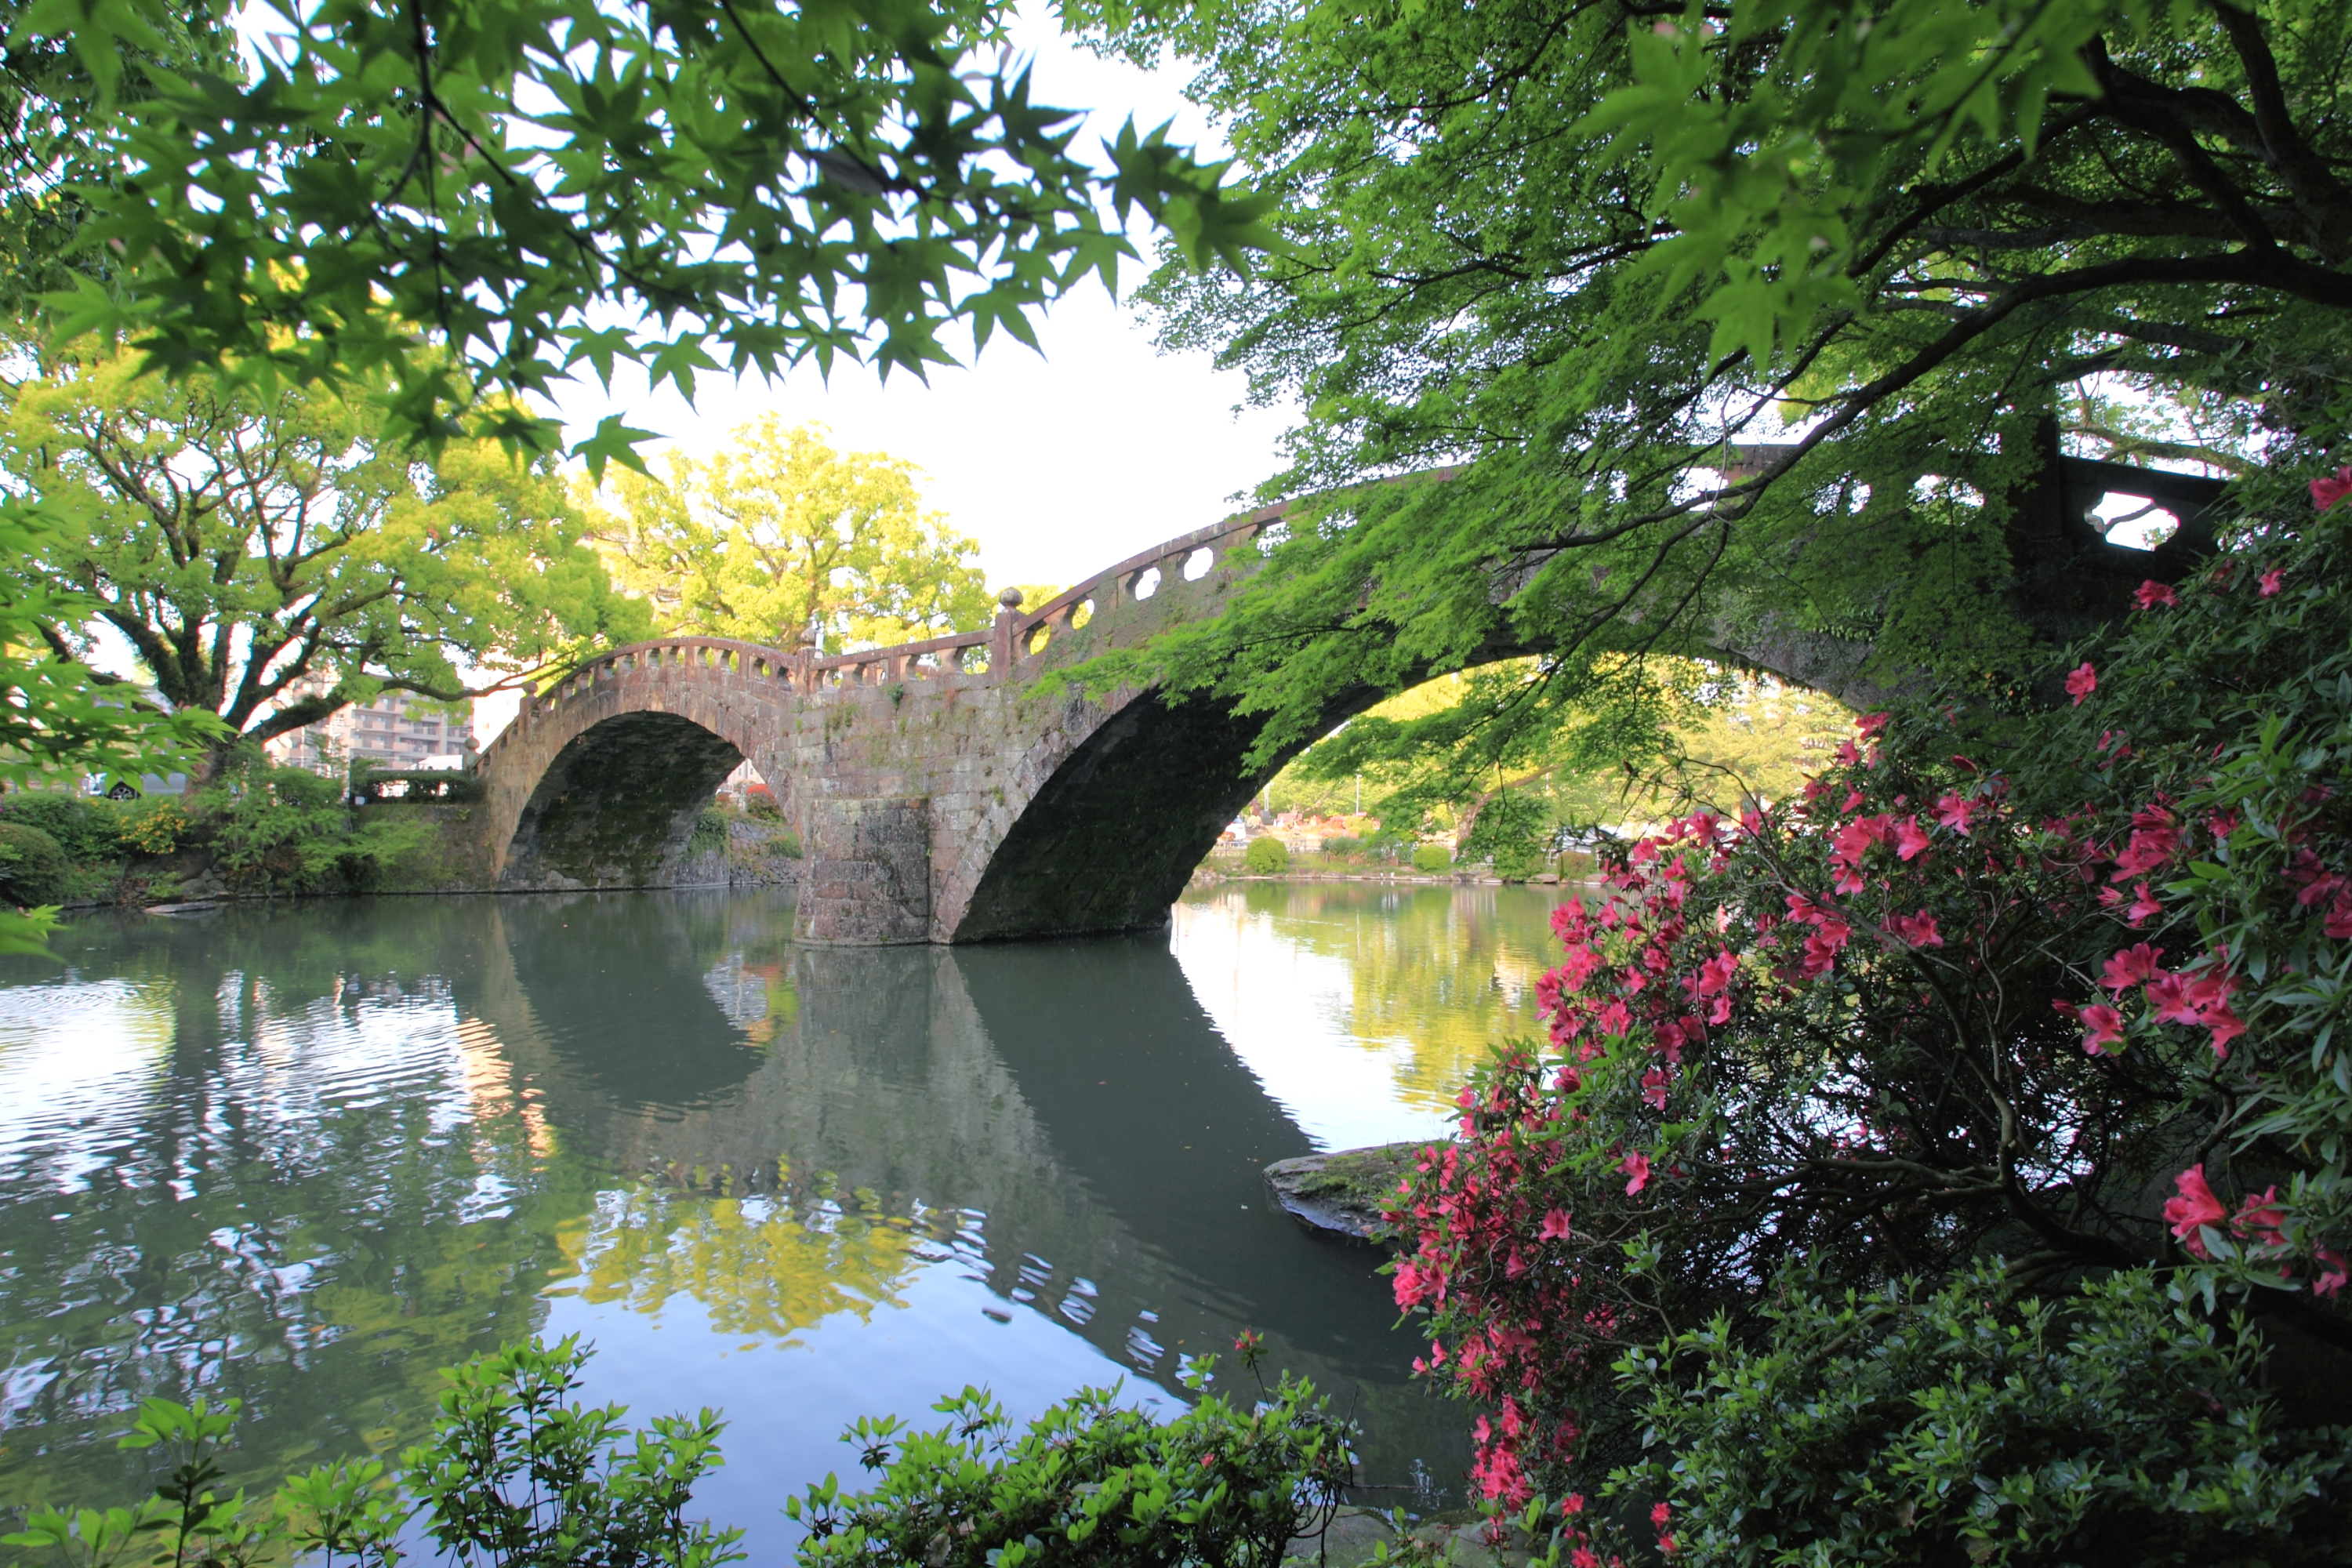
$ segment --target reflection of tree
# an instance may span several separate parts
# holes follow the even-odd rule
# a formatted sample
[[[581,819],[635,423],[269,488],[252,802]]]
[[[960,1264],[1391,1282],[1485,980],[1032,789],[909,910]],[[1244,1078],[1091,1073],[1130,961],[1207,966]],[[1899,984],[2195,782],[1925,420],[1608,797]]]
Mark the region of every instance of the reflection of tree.
[[[1564,895],[1537,889],[1334,882],[1254,883],[1186,897],[1182,918],[1257,927],[1286,944],[1345,962],[1350,977],[1346,1016],[1333,1022],[1365,1048],[1401,1053],[1394,1080],[1408,1104],[1446,1110],[1475,1065],[1503,1039],[1540,1034],[1535,982],[1554,959],[1548,916]]]
[[[920,1258],[921,1238],[901,1216],[886,1215],[875,1194],[861,1192],[845,1204],[796,1204],[769,1196],[734,1197],[679,1193],[646,1183],[626,1191],[600,1194],[594,1213],[562,1228],[557,1239],[580,1266],[578,1293],[593,1303],[618,1302],[638,1312],[657,1313],[675,1295],[687,1294],[703,1305],[714,1331],[728,1335],[761,1335],[787,1343],[793,1333],[843,1310],[865,1321],[878,1305],[903,1306],[898,1294]]]
[[[421,1434],[434,1406],[437,1368],[537,1327],[539,1285],[565,1262],[551,1233],[587,1206],[593,1181],[556,1146],[535,1100],[436,973],[461,942],[444,905],[406,901],[374,908],[362,928],[341,908],[232,913],[200,924],[74,929],[72,998],[116,990],[127,997],[121,1018],[143,1026],[112,1036],[118,1064],[98,1101],[62,1109],[18,1103],[0,1172],[0,1254],[20,1265],[0,1269],[0,1498],[121,1501],[140,1489],[145,1464],[112,1450],[126,1413],[147,1395],[236,1397],[246,1402],[232,1480],[257,1482],[328,1453],[393,1449]],[[75,1050],[71,1034],[32,1032],[8,1047],[5,1068],[38,1071],[42,1052]]]

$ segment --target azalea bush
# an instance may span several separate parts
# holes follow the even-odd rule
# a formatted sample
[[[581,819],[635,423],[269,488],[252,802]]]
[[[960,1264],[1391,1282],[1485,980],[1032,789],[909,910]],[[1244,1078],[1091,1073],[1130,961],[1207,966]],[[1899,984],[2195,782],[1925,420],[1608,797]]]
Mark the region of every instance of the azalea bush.
[[[2352,957],[2352,823],[2340,785],[2352,754],[2352,615],[2336,588],[2352,570],[2352,470],[2316,483],[2300,518],[2257,487],[2235,547],[2193,584],[2147,584],[2130,622],[2074,656],[2054,711],[1952,703],[1870,717],[1799,798],[1731,821],[1696,812],[1614,858],[1602,896],[1557,911],[1564,960],[1541,984],[1549,1037],[1507,1049],[1463,1092],[1457,1139],[1424,1153],[1392,1212],[1415,1242],[1394,1276],[1399,1305],[1429,1315],[1427,1373],[1478,1401],[1476,1486],[1513,1507],[1608,1490],[1620,1521],[1652,1509],[1644,1550],[1676,1551],[1673,1472],[1645,1443],[1704,1444],[1659,1416],[1662,1387],[1695,1393],[1721,1355],[1763,1355],[1787,1330],[1790,1292],[1832,1301],[1936,1293],[2000,1260],[1990,1284],[1905,1335],[2000,1335],[2109,1279],[2142,1279],[2137,1332],[2155,1344],[2211,1342],[2226,1360],[2259,1317],[2317,1356],[2352,1352],[2345,1256],[2352,1250],[2352,1072],[2336,1036]],[[2158,1468],[2133,1508],[2208,1514],[2255,1535],[2350,1523],[2339,1480],[2312,1479],[2296,1510],[2270,1515],[2268,1484],[2313,1443],[2310,1422],[2242,1431],[2244,1463],[2218,1494]],[[1831,1486],[1781,1542],[1842,1539],[1863,1494]],[[1837,1461],[1862,1474],[1906,1424],[1884,1408]],[[1999,1357],[1954,1352],[1969,1374],[1999,1385]],[[1903,1397],[1922,1398],[1950,1368],[1927,1358]],[[2140,1380],[2138,1417],[2168,1420],[2156,1381]],[[1601,1549],[1571,1513],[1560,1540],[1572,1555]]]

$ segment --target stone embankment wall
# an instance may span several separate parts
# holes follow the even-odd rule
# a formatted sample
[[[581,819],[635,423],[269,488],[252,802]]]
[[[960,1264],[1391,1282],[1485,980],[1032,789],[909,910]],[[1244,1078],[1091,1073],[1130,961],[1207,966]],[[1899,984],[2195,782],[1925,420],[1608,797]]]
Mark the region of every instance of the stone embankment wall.
[[[749,818],[730,820],[727,844],[722,849],[701,855],[688,855],[681,866],[677,887],[715,887],[793,888],[799,885],[803,865],[798,840],[782,823]]]

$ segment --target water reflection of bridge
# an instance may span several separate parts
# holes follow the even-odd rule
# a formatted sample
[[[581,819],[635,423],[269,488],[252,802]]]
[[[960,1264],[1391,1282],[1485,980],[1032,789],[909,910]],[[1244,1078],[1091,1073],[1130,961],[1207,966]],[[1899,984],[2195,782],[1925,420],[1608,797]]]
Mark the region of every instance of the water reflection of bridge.
[[[438,1367],[546,1325],[554,1289],[603,1290],[629,1309],[691,1296],[719,1330],[777,1342],[959,1266],[982,1280],[1002,1314],[1036,1313],[1168,1387],[1179,1353],[1223,1349],[1241,1327],[1265,1330],[1275,1355],[1372,1418],[1371,1468],[1391,1479],[1451,1440],[1453,1414],[1404,1385],[1411,1341],[1396,1332],[1372,1254],[1320,1245],[1265,1209],[1258,1168],[1308,1142],[1213,1032],[1161,936],[989,949],[794,950],[781,910],[722,895],[561,894],[536,900],[397,900],[234,909],[198,922],[77,925],[61,991],[121,993],[141,1010],[112,1066],[90,1062],[62,1035],[42,1047],[89,1086],[74,1108],[27,1112],[36,1136],[0,1173],[0,1254],[40,1265],[0,1273],[0,1425],[39,1438],[0,1446],[8,1497],[121,1501],[139,1493],[110,1441],[140,1397],[206,1392],[245,1400],[236,1481],[259,1485],[326,1452],[398,1449],[431,1417]],[[746,1388],[748,1405],[792,1391]]]
[[[1363,1408],[1386,1407],[1367,1461],[1392,1476],[1453,1422],[1403,1386],[1414,1342],[1399,1331],[1371,1252],[1318,1243],[1265,1207],[1262,1166],[1311,1144],[1225,1046],[1193,996],[1162,935],[995,948],[794,949],[781,922],[719,896],[664,899],[660,936],[649,942],[643,896],[580,894],[490,905],[496,937],[457,1000],[497,1034],[516,1070],[543,1089],[546,1115],[561,1135],[661,1188],[719,1199],[762,1194],[807,1216],[842,1208],[907,1226],[930,1256],[959,1256],[1002,1300],[1047,1314],[1118,1362],[1171,1384],[1180,1353],[1225,1350],[1241,1327],[1263,1330],[1276,1359]],[[621,1032],[644,1038],[642,1055],[583,1050],[575,1042]]]

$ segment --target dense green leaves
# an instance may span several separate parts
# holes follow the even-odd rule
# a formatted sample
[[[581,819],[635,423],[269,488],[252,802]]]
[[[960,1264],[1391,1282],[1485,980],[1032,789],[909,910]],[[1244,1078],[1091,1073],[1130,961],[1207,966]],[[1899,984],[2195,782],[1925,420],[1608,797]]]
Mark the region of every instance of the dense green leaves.
[[[1555,683],[1610,701],[1622,656],[1668,652],[1757,666],[1866,705],[1924,672],[2006,686],[2121,603],[2138,577],[2034,488],[2056,430],[2078,452],[2144,459],[2300,460],[2352,407],[2352,194],[2345,66],[2352,14],[2323,0],[2175,5],[2084,0],[1742,0],[1726,6],[1146,4],[1085,6],[1114,48],[1201,58],[1195,95],[1225,116],[1244,165],[1285,194],[1282,249],[1251,279],[1168,271],[1152,285],[1171,344],[1216,350],[1265,399],[1296,399],[1304,414],[1272,492],[1329,491],[1303,514],[1229,616],[1164,650],[1173,678],[1267,715],[1271,748],[1328,726],[1345,692],[1521,651],[1547,652]],[[1444,483],[1368,483],[1459,465]]]
[[[591,540],[623,590],[646,601],[662,632],[732,638],[791,647],[807,634],[823,652],[892,644],[984,626],[997,608],[971,556],[978,545],[921,503],[918,470],[882,453],[839,453],[822,426],[788,426],[772,415],[739,427],[728,447],[706,461],[673,453],[666,479],[632,472],[616,475],[604,496],[587,500]]]
[[[2272,1349],[2242,1316],[2212,1322],[2178,1307],[2147,1272],[2116,1274],[2067,1304],[2009,1300],[1997,1259],[1931,1292],[1906,1282],[1870,1292],[1827,1292],[1800,1275],[1786,1280],[1755,1340],[1721,1317],[1617,1364],[1647,1424],[1648,1454],[1605,1482],[1609,1496],[1667,1507],[1661,1531],[1675,1541],[1676,1560],[1731,1568],[1958,1562],[1997,1566],[2088,1562],[2285,1566],[2337,1563],[2352,1519],[2347,1430],[2284,1415],[2264,1372]]]
[[[1026,314],[1090,275],[1110,279],[1128,247],[1099,202],[1140,211],[1202,262],[1263,242],[1260,199],[1223,191],[1216,171],[1154,137],[1122,136],[1103,177],[1072,148],[1071,113],[1033,103],[1026,77],[999,50],[999,10],[986,0],[860,0],[806,7],[681,0],[614,7],[571,0],[353,0],[253,11],[245,69],[188,57],[138,100],[114,90],[119,50],[159,51],[175,24],[162,0],[41,0],[16,21],[18,47],[71,50],[109,107],[93,155],[119,172],[74,189],[89,212],[81,237],[113,256],[108,270],[53,300],[63,333],[125,337],[169,374],[226,373],[258,392],[321,382],[336,389],[382,377],[391,437],[442,439],[459,431],[544,447],[553,430],[520,403],[473,398],[473,384],[507,395],[541,392],[567,372],[635,363],[687,391],[699,369],[765,372],[847,355],[917,374],[950,357],[941,329],[966,321],[982,343],[999,327],[1027,339]],[[642,437],[614,418],[573,448],[597,472]]]
[[[1115,1403],[1116,1390],[1083,1389],[1019,1431],[986,1392],[971,1388],[933,1407],[950,1419],[933,1431],[908,1430],[893,1419],[861,1421],[845,1435],[878,1481],[868,1492],[845,1492],[832,1476],[786,1505],[813,1531],[798,1554],[805,1568],[893,1568],[918,1561],[937,1568],[1020,1568],[1024,1564],[1200,1564],[1203,1568],[1276,1568],[1296,1536],[1320,1532],[1353,1469],[1347,1426],[1328,1415],[1309,1384],[1286,1376],[1251,1407],[1219,1394],[1202,1394],[1214,1358],[1204,1358],[1189,1379],[1200,1402],[1167,1422]],[[1254,1353],[1254,1336],[1244,1336],[1244,1357]]]

